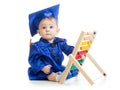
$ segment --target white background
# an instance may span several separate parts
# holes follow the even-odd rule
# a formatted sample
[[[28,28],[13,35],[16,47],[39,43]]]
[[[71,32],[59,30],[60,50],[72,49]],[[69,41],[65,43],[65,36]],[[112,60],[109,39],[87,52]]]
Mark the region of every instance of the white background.
[[[63,0],[10,0],[4,0],[0,1],[0,35],[0,89],[9,90],[7,89],[14,90],[18,90],[16,89],[24,90],[28,89],[31,90],[35,90],[48,89],[52,90],[59,89],[77,89],[86,90],[91,89],[95,90],[112,89],[120,89],[120,84],[119,86],[120,78],[120,70],[119,72],[120,65],[120,61],[119,63],[120,57],[120,42],[119,38],[120,38],[119,32],[120,28],[120,4],[119,0]],[[53,82],[39,81],[33,82],[29,81],[27,73],[27,70],[29,66],[28,61],[29,48],[29,44],[30,34],[28,24],[28,14],[56,4],[57,4],[60,3],[59,22],[59,26],[61,30],[58,36],[67,39],[69,44],[74,45],[75,45],[76,42],[79,35],[82,30],[85,31],[90,31],[94,30],[97,31],[97,34],[94,42],[91,48],[90,52],[92,55],[100,65],[105,71],[107,73],[107,77],[106,78],[100,77],[102,78],[97,78],[102,74],[98,74],[97,70],[86,59],[86,61],[83,67],[84,69],[85,67],[86,72],[91,75],[92,78],[95,78],[95,84],[91,87],[88,82],[84,79],[84,77],[80,74],[77,79],[75,78],[72,79],[67,81],[62,85],[58,83]],[[32,39],[39,40],[38,36],[36,36]],[[67,63],[67,56],[64,63],[63,61],[63,65]]]

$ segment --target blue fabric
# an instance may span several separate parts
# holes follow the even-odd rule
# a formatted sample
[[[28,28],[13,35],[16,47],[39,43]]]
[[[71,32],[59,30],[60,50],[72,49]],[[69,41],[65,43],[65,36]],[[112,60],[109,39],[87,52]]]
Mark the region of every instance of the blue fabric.
[[[80,70],[77,69],[73,69],[75,70],[70,70],[70,72],[68,74],[66,79],[69,79],[76,76],[77,74],[78,76],[78,71]]]
[[[44,9],[33,13],[29,14],[29,25],[31,36],[35,36],[33,35],[37,34],[37,32],[38,26],[41,20],[48,17],[52,17],[56,19],[58,22],[59,5],[58,3],[57,5]]]
[[[37,42],[31,44],[30,49],[28,61],[29,61],[30,66],[28,70],[29,79],[32,80],[41,80],[46,78],[50,73],[55,72],[59,72],[59,71],[63,72],[65,68],[66,67],[62,65],[62,63],[64,59],[63,52],[67,55],[71,54],[74,48],[74,47],[67,44],[65,39],[60,39],[62,38],[55,37],[54,41],[53,43],[49,43],[49,42],[42,38]],[[40,70],[45,66],[47,65],[51,65],[52,67],[49,74],[46,74]],[[73,72],[73,71],[69,73],[73,73],[69,75],[68,74],[68,79],[76,75],[77,73],[76,69],[74,73]]]

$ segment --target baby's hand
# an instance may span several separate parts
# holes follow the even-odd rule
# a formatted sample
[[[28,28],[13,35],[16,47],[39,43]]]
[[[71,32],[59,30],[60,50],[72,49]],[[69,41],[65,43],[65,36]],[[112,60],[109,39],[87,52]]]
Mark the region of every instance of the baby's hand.
[[[46,65],[42,70],[45,74],[49,74],[50,70],[52,66],[50,65]]]

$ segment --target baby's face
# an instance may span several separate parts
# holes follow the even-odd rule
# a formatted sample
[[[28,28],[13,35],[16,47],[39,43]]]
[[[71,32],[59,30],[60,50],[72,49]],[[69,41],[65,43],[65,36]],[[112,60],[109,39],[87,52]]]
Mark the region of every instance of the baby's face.
[[[38,28],[40,29],[37,30],[41,37],[49,41],[50,42],[52,42],[53,41],[55,36],[58,32],[59,31],[58,28],[56,20],[53,18],[47,18],[43,19],[40,23]]]

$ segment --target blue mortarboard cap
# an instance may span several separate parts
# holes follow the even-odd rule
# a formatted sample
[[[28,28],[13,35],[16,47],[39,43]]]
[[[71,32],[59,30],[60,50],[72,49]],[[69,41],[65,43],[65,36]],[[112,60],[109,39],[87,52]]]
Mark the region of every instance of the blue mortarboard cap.
[[[30,32],[33,37],[35,34],[37,34],[37,32],[38,26],[41,20],[48,17],[53,17],[58,21],[59,5],[58,3],[57,5],[44,9],[37,12],[31,13],[29,16],[29,22]]]

